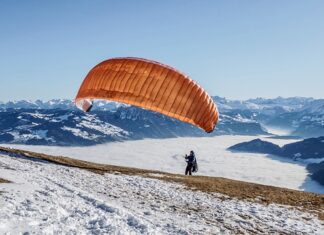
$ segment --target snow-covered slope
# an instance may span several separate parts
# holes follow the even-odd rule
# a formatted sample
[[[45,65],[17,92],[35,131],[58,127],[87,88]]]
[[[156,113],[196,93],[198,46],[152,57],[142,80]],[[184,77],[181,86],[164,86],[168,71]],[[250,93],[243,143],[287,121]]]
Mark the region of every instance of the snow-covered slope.
[[[322,222],[314,215],[286,206],[274,204],[268,205],[230,198],[220,194],[209,194],[197,191],[192,191],[179,184],[165,182],[155,179],[151,179],[138,176],[130,176],[119,174],[108,174],[102,175],[75,168],[70,168],[37,160],[33,161],[18,157],[0,154],[0,177],[4,177],[14,182],[13,184],[0,184],[0,191],[4,191],[0,196],[0,234],[7,234],[239,234],[258,233],[262,234],[277,233],[292,233],[321,234],[324,228]]]
[[[87,145],[95,143],[101,143],[109,141],[126,139],[130,133],[102,119],[98,118],[96,114],[86,114],[78,111],[56,110],[12,110],[8,111],[0,112],[0,142],[5,143],[43,144],[44,145]]]

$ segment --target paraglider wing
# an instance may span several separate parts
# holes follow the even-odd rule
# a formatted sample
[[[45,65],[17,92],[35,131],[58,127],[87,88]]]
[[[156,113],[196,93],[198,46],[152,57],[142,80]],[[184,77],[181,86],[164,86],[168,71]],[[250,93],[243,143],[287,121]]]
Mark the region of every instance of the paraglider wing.
[[[76,105],[84,111],[88,111],[92,108],[92,99],[101,99],[115,101],[133,105],[161,113],[163,114],[197,126],[203,129],[207,132],[212,132],[218,120],[218,113],[217,108],[211,97],[194,81],[185,75],[173,68],[154,61],[143,59],[126,57],[128,58],[115,58],[104,61],[95,66],[88,74],[84,80],[79,90],[75,100]]]

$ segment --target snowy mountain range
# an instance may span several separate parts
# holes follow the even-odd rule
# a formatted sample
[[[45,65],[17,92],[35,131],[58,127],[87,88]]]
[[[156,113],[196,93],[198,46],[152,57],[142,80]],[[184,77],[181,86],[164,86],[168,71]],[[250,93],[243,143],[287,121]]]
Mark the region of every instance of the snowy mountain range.
[[[73,101],[68,99],[53,99],[48,101],[36,100],[37,101],[25,100],[14,101],[4,102],[0,102],[0,110],[17,109],[34,109],[38,110],[43,109],[50,109],[73,110],[77,110],[76,106],[75,106]],[[94,104],[94,110],[102,110],[102,111],[115,109],[121,106],[123,106],[127,107],[129,105],[125,105],[120,103],[113,102],[99,101],[95,101]]]
[[[0,103],[0,143],[40,144],[53,145],[88,145],[129,139],[181,137],[188,136],[208,136],[201,130],[193,126],[165,116],[160,114],[134,107],[113,102],[95,101],[93,111],[87,114],[79,111],[71,100],[61,99],[56,99],[48,101],[29,101],[25,100]],[[291,130],[291,135],[297,135],[303,137],[315,137],[324,135],[324,100],[316,100],[312,98],[304,98],[300,97],[268,99],[259,98],[242,101],[230,100],[219,97],[213,97],[220,111],[220,120],[213,135],[231,134],[250,135],[256,135],[267,134],[266,126],[282,128]]]
[[[115,109],[111,109],[106,111],[95,110],[90,113],[85,113],[81,111],[73,109],[8,109],[0,112],[0,143],[10,143],[42,145],[89,145],[113,141],[142,139],[145,138],[163,138],[191,136],[206,136],[205,132],[193,126],[165,116],[163,115],[134,107],[124,107],[122,106]],[[244,117],[235,115],[234,116],[224,115],[218,126],[218,130],[213,134],[236,134],[257,135],[266,133],[262,128],[260,124],[252,120],[247,120]]]
[[[324,135],[324,99],[318,99],[299,97],[284,98],[280,97],[273,99],[268,99],[260,98],[243,101],[228,100],[224,98],[214,97],[221,113],[235,112],[244,113],[252,119],[258,121],[261,125],[285,129],[290,131],[290,135],[304,137],[304,138],[311,137],[318,137]]]
[[[324,114],[324,99],[319,99],[300,97],[294,97],[286,98],[278,97],[274,99],[258,98],[254,99],[242,100],[232,100],[216,96],[212,97],[217,104],[219,110],[223,112],[231,110],[245,110],[256,111],[266,115],[281,114],[279,113],[294,112],[307,111],[311,113],[317,113]],[[75,108],[73,101],[68,99],[53,99],[48,101],[38,100],[34,101],[28,100],[24,100],[4,102],[0,102],[0,109],[10,109],[8,108],[17,109],[68,109]],[[100,101],[99,100],[94,102],[94,109],[104,110],[108,110],[127,105],[114,102]]]
[[[21,101],[4,103],[0,104],[0,143],[6,143],[60,145],[88,145],[128,139],[157,138],[166,138],[182,136],[207,136],[203,131],[193,126],[165,116],[160,114],[134,107],[111,102],[97,101],[94,105],[94,109],[89,113],[85,113],[78,110],[70,100],[52,100],[44,102],[39,100],[34,102],[28,101]],[[214,134],[236,134],[257,135],[266,133],[258,122],[238,113],[222,115],[217,130]]]

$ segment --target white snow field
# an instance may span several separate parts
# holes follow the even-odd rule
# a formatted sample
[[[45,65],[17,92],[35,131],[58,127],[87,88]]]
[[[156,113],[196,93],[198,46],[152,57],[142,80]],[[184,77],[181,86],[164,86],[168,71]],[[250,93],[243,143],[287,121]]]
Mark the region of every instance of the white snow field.
[[[311,180],[306,169],[306,164],[275,156],[269,156],[265,154],[239,153],[235,153],[225,150],[229,147],[240,142],[249,141],[259,137],[253,136],[215,136],[217,137],[195,138],[148,139],[135,141],[116,142],[86,147],[65,147],[43,146],[19,145],[2,145],[4,146],[18,148],[53,155],[61,155],[93,162],[100,163],[149,169],[158,170],[173,173],[183,174],[185,169],[186,164],[183,157],[185,153],[189,153],[191,149],[195,151],[197,156],[199,167],[198,175],[216,176],[245,181],[312,192],[324,193],[324,187],[316,182]],[[285,144],[297,141],[296,139],[273,139],[262,137],[262,139],[272,142],[281,146]]]
[[[268,234],[323,234],[324,224],[313,215],[285,206],[273,204],[266,206],[261,204],[228,198],[223,199],[221,194],[211,194],[190,191],[178,184],[167,183],[159,180],[119,174],[109,174],[101,175],[75,168],[71,168],[40,161],[29,160],[11,155],[0,154],[0,177],[13,181],[13,184],[0,184],[0,191],[4,191],[0,196],[0,234],[249,234],[253,233]]]

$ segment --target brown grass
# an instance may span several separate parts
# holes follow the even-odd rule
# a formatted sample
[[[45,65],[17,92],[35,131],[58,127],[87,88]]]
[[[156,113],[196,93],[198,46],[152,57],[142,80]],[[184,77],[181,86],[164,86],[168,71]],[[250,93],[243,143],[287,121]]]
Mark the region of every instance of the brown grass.
[[[174,182],[183,184],[192,190],[197,190],[209,193],[220,193],[232,197],[252,201],[256,201],[260,203],[267,204],[273,203],[292,206],[317,214],[321,220],[324,220],[324,195],[276,187],[234,180],[218,177],[196,176],[187,176],[156,171],[110,165],[94,163],[75,159],[61,156],[54,156],[22,150],[0,147],[0,151],[10,154],[34,159],[43,160],[53,163],[71,167],[75,167],[101,174],[106,173],[113,173],[118,172],[122,174],[132,175],[136,175],[163,180],[169,182]]]
[[[10,181],[0,178],[0,183],[10,183]]]

